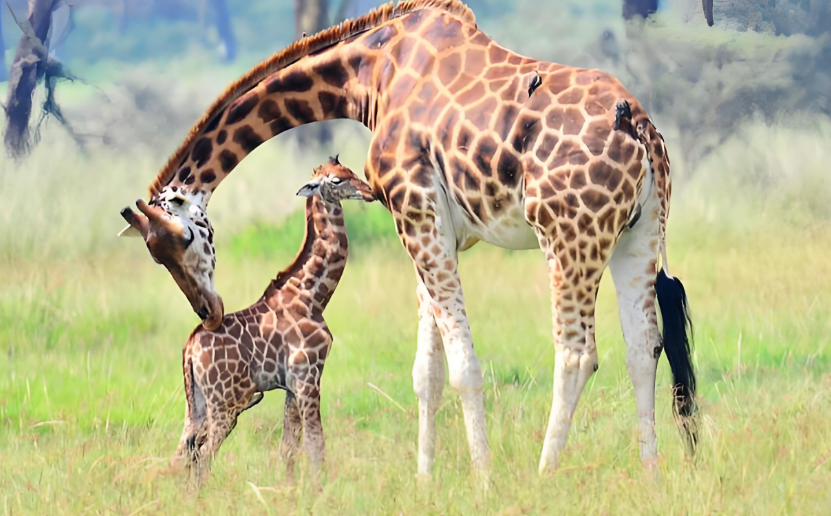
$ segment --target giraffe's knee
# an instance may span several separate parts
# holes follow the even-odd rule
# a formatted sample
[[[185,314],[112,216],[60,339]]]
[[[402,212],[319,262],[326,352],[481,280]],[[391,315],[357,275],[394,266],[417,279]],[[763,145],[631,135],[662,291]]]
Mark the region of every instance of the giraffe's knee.
[[[413,380],[413,389],[420,402],[431,402],[440,397],[445,381],[445,374],[443,358],[440,349],[429,352],[425,352],[419,349],[414,363],[412,372]]]
[[[565,373],[577,373],[581,376],[589,377],[599,369],[599,361],[596,349],[590,349],[582,348],[566,348],[557,353],[556,360],[562,362]]]
[[[593,374],[598,370],[599,366],[599,362],[598,357],[596,351],[589,354],[584,355],[581,359],[580,365],[580,369],[584,371],[589,375]]]
[[[482,369],[479,361],[475,354],[471,354],[467,355],[454,357],[448,356],[449,374],[449,383],[455,390],[462,394],[471,391],[481,391],[483,384]]]

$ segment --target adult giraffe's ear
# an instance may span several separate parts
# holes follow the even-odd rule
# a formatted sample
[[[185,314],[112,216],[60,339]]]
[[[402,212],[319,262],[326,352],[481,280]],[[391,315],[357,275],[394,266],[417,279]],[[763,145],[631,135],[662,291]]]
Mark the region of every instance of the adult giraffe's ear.
[[[128,225],[120,231],[117,236],[122,237],[141,237],[141,233],[135,228],[132,226]]]

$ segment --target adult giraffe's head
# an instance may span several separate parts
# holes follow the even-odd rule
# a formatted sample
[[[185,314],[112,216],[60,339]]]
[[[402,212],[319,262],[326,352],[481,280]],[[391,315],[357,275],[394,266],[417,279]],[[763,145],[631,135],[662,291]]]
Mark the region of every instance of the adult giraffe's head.
[[[190,303],[195,313],[201,318],[206,329],[215,330],[220,324],[224,315],[224,305],[214,286],[215,251],[213,245],[213,230],[203,209],[178,192],[167,190],[150,204],[142,200],[135,202],[140,214],[127,207],[120,212],[129,225],[121,234],[141,236],[154,260],[158,263],[165,266]]]

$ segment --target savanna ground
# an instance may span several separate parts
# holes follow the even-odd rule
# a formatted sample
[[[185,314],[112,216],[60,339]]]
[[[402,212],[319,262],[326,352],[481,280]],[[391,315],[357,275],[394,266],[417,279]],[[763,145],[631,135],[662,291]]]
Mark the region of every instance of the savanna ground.
[[[657,422],[660,457],[657,479],[641,470],[638,452],[636,412],[612,285],[607,273],[598,300],[597,327],[600,367],[581,398],[559,473],[539,479],[536,469],[550,406],[553,359],[546,267],[539,251],[510,252],[480,244],[462,255],[461,271],[476,348],[483,365],[488,433],[493,454],[492,486],[484,496],[471,479],[462,413],[455,393],[447,386],[438,418],[439,441],[434,482],[421,490],[416,485],[417,402],[410,385],[417,326],[413,268],[394,236],[391,219],[380,205],[348,207],[351,261],[325,316],[336,338],[323,381],[323,419],[327,442],[327,468],[321,491],[313,490],[301,466],[297,484],[289,484],[277,451],[282,429],[282,392],[268,393],[261,404],[244,415],[216,458],[211,477],[198,495],[183,492],[183,478],[165,471],[182,427],[181,347],[198,321],[165,270],[153,264],[140,241],[114,238],[123,225],[117,211],[138,197],[201,108],[238,70],[200,68],[209,59],[196,51],[185,61],[130,70],[76,65],[107,92],[107,103],[79,84],[62,90],[68,111],[111,122],[97,126],[109,139],[80,153],[58,127],[48,126],[34,155],[20,166],[5,162],[0,172],[0,491],[3,514],[297,514],[825,514],[831,500],[831,321],[831,235],[831,188],[828,181],[831,122],[820,116],[746,122],[695,166],[673,159],[676,182],[669,228],[669,254],[674,273],[683,279],[693,306],[702,421],[701,442],[695,462],[687,462],[670,410],[670,375],[665,360],[659,364]],[[314,165],[338,151],[344,163],[360,171],[366,151],[366,139],[346,126],[330,148],[300,147],[284,137],[249,156],[210,203],[218,248],[217,287],[229,311],[249,305],[292,258],[302,236],[301,201],[292,195]],[[165,90],[105,85],[107,74],[156,76],[162,69],[188,78]],[[666,135],[671,153],[685,144],[667,116],[655,122]],[[191,94],[204,100],[168,115]]]

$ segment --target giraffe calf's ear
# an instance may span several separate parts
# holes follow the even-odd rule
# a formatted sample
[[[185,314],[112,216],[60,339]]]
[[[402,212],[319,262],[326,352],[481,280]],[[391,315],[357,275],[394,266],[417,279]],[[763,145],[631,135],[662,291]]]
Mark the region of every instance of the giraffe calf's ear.
[[[320,186],[320,181],[314,180],[307,183],[298,191],[296,195],[304,197],[310,197],[314,195],[319,190]]]

